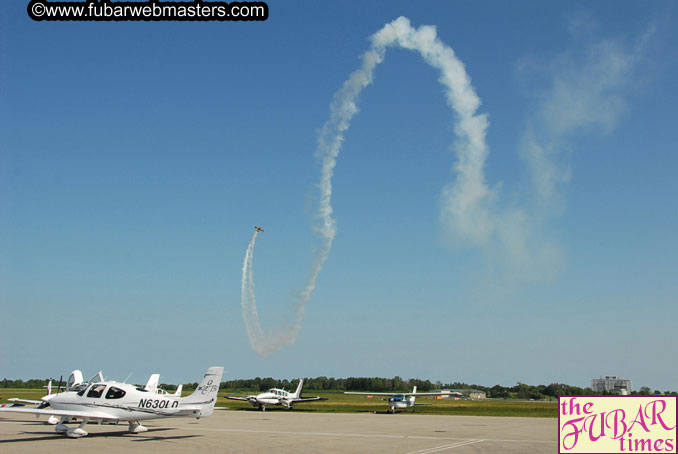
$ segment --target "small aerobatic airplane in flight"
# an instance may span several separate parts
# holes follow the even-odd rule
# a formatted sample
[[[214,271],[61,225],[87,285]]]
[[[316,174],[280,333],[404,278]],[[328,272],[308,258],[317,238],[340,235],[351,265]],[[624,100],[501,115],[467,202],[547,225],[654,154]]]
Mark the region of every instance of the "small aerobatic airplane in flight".
[[[415,404],[415,400],[417,396],[439,396],[443,394],[440,392],[429,392],[417,393],[417,388],[415,385],[411,393],[384,393],[362,392],[344,392],[344,394],[353,395],[385,396],[388,396],[388,400],[389,406],[389,411],[394,414],[398,410],[402,410],[410,408],[416,405],[428,405],[426,404]]]
[[[263,393],[256,395],[251,395],[246,397],[224,396],[228,399],[234,400],[247,401],[252,405],[259,408],[260,410],[265,411],[266,406],[277,405],[281,405],[291,409],[295,403],[315,401],[326,400],[328,399],[324,397],[309,397],[305,398],[301,397],[304,380],[300,378],[297,390],[293,393],[281,389],[273,388]]]
[[[264,232],[264,229],[260,227],[256,226],[255,225],[255,229],[259,232]]]
[[[134,385],[112,381],[95,381],[84,386],[78,391],[69,391],[53,395],[49,400],[49,408],[0,408],[0,412],[10,412],[57,416],[61,418],[55,428],[56,432],[74,438],[84,437],[88,434],[84,429],[88,422],[106,422],[116,424],[121,421],[129,422],[129,432],[140,433],[149,430],[138,421],[171,417],[207,417],[212,414],[223,372],[223,367],[211,367],[207,371],[195,391],[187,397],[179,397],[167,394],[159,394]],[[69,428],[66,424],[74,420],[81,420],[81,425]]]

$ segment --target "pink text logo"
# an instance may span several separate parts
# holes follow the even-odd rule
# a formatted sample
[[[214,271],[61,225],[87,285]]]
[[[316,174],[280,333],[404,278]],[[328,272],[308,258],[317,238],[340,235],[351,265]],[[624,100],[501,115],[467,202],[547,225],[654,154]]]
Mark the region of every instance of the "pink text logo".
[[[621,453],[676,453],[676,434],[677,396],[559,396],[559,453],[597,454],[602,453],[616,454]]]

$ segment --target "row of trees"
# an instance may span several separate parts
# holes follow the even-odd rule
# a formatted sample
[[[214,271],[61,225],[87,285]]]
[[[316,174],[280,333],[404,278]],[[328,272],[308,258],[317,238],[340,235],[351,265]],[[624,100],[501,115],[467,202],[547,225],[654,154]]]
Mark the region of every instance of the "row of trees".
[[[43,386],[47,386],[48,380],[36,379],[31,379],[26,381],[20,380],[12,380],[4,379],[0,381],[0,388],[32,388],[30,389],[42,388]],[[52,382],[56,385],[58,383]]]
[[[306,378],[304,387],[304,391],[362,391],[385,392],[406,392],[411,390],[413,386],[417,386],[418,391],[424,392],[439,388],[448,389],[472,389],[484,391],[488,398],[509,398],[543,400],[556,398],[560,395],[593,395],[591,388],[583,388],[560,383],[554,383],[547,385],[530,385],[518,382],[515,386],[508,387],[497,385],[490,387],[474,384],[469,384],[458,382],[444,384],[440,383],[433,383],[429,380],[411,379],[406,380],[397,376],[392,378],[370,377],[329,378],[323,376],[315,378]],[[267,378],[258,377],[253,379],[240,379],[221,382],[221,389],[256,392],[262,392],[272,388],[282,388],[293,391],[299,381],[294,380]],[[33,379],[25,381],[4,379],[0,381],[0,388],[40,388],[47,385],[48,380]],[[643,387],[638,391],[634,391],[630,394],[666,394],[677,395],[675,391],[653,391],[648,387]],[[177,385],[163,384],[161,388],[171,391],[175,389]],[[197,387],[197,383],[188,383],[183,386],[189,390]]]

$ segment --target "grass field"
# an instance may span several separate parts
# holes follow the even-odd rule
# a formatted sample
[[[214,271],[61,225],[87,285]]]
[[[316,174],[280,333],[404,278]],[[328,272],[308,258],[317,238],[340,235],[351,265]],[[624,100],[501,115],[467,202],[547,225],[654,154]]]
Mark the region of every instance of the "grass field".
[[[485,400],[436,400],[419,398],[416,402],[429,405],[418,405],[412,410],[408,410],[402,413],[450,415],[536,417],[557,418],[557,402],[502,400],[489,399]],[[387,402],[383,401],[378,397],[369,399],[365,396],[345,395],[341,392],[307,392],[307,396],[318,395],[329,399],[324,401],[297,404],[294,411],[333,413],[377,412],[385,413],[388,408]],[[0,403],[7,403],[7,398],[16,397],[34,400],[39,400],[47,391],[43,389],[32,389],[0,388]],[[247,395],[246,392],[231,392],[225,390],[219,392],[219,398],[216,405],[235,411],[260,411],[246,402],[227,400],[224,395]],[[290,411],[281,407],[268,407],[266,411]],[[183,396],[190,394],[191,390],[185,390]]]
[[[6,399],[15,397],[20,398],[32,400],[38,400],[47,393],[47,389],[32,389],[10,388],[0,388],[0,404],[5,403],[9,403]]]

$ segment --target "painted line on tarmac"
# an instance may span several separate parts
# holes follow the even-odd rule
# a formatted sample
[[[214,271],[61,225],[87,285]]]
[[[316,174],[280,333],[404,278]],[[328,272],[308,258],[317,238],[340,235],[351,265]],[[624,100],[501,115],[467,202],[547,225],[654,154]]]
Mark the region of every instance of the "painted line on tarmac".
[[[319,432],[280,431],[270,430],[244,429],[212,428],[203,428],[193,427],[189,430],[215,431],[220,432],[265,434],[286,435],[326,436],[351,437],[374,438],[407,439],[445,440],[458,440],[461,442],[475,442],[479,441],[500,442],[533,443],[550,443],[557,444],[557,441],[545,440],[527,440],[505,439],[481,439],[483,440],[461,437],[447,437],[427,436],[405,435],[379,434],[343,433]]]
[[[484,441],[500,442],[523,443],[521,442],[530,443],[549,443],[556,444],[559,442],[556,440],[530,440],[502,439],[484,439]]]
[[[445,440],[458,440],[467,441],[472,439],[457,437],[444,437],[422,436],[399,435],[383,434],[340,433],[322,432],[309,432],[287,431],[264,430],[246,429],[234,429],[192,428],[189,430],[219,431],[221,432],[244,433],[274,434],[279,435],[297,435],[320,436],[358,437],[367,438],[382,438],[405,439],[422,439]]]
[[[479,443],[486,440],[481,439],[476,440],[470,440],[465,442],[461,442],[435,447],[425,449],[417,451],[410,452],[406,454],[428,454],[442,451],[472,444]]]

